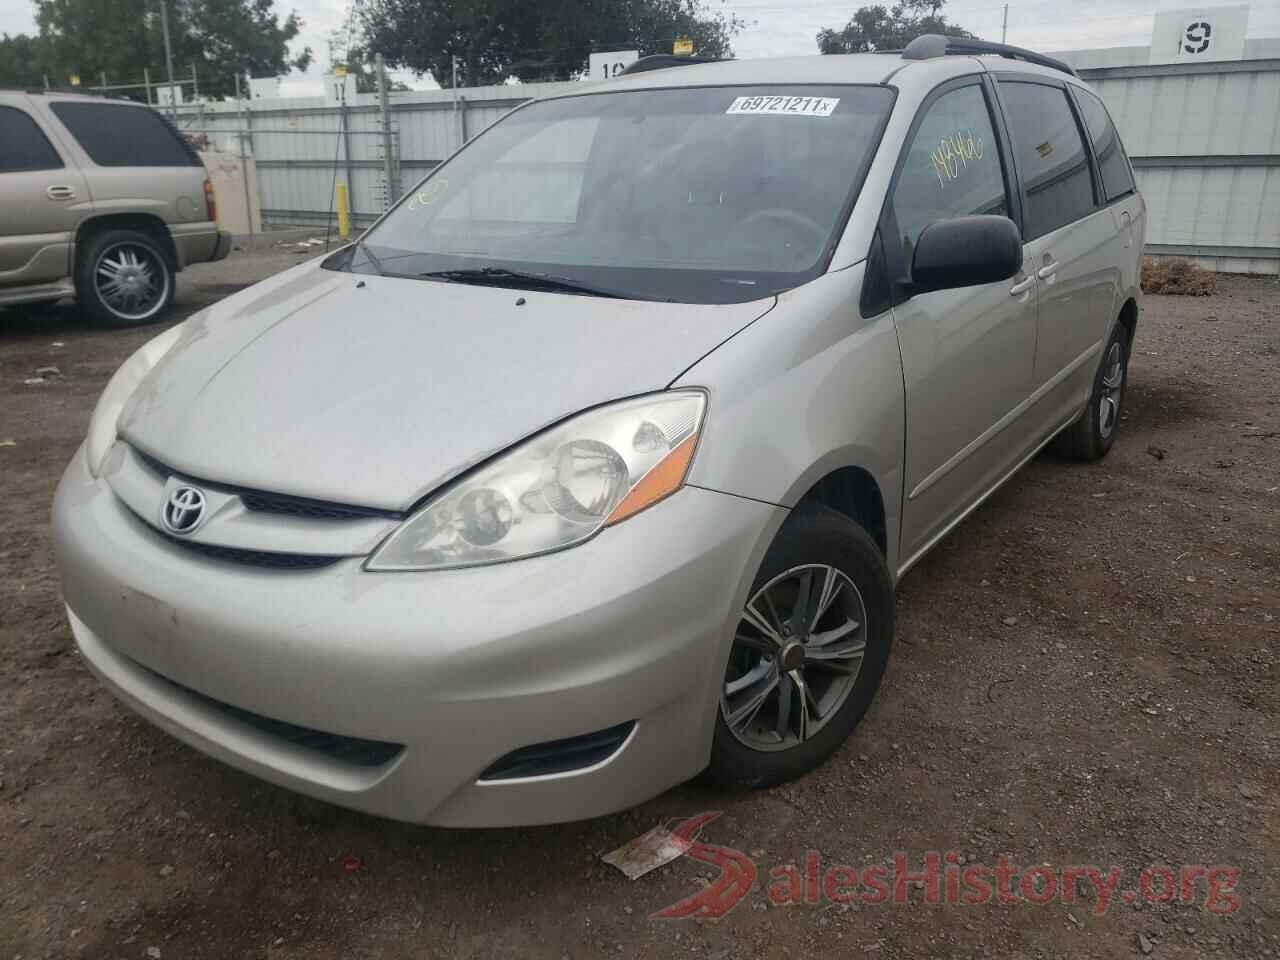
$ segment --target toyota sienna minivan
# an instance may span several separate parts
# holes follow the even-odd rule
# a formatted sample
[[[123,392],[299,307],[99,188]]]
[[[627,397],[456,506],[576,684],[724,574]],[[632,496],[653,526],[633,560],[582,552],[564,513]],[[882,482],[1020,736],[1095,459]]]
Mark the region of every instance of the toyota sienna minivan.
[[[1104,103],[1061,62],[1012,47],[924,36],[899,53],[686,64],[644,60],[620,79],[532,102],[512,112],[431,173],[355,244],[280,274],[200,312],[143,346],[110,380],[56,495],[53,524],[69,620],[85,662],[122,701],[189,744],[263,779],[352,808],[409,821],[460,826],[528,824],[591,817],[633,805],[704,771],[722,783],[769,786],[805,773],[841,747],[876,694],[894,635],[894,585],[915,562],[1046,444],[1081,461],[1102,458],[1116,439],[1137,318],[1145,207]]]

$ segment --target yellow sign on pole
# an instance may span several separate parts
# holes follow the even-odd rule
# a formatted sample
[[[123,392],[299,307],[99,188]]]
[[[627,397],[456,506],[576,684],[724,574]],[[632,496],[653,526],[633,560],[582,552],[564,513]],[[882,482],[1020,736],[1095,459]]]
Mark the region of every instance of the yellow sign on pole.
[[[346,183],[340,182],[335,186],[339,236],[345,240],[350,236],[350,220],[348,188]]]
[[[81,81],[79,74],[74,73],[69,75],[69,81],[70,85],[75,86],[79,86]]]
[[[674,41],[673,48],[674,55],[693,55],[694,51],[694,44],[691,38],[679,38]]]

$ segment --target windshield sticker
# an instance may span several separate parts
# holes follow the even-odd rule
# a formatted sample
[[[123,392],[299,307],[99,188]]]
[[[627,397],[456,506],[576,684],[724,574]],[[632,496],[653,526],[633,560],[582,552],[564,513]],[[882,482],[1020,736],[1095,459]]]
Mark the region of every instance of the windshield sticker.
[[[959,178],[962,173],[967,171],[969,162],[981,160],[984,153],[982,137],[970,130],[963,130],[940,138],[938,147],[929,154],[929,159],[938,178],[941,190],[946,188],[947,184]]]
[[[756,114],[819,117],[825,118],[831,116],[839,103],[841,98],[832,98],[801,96],[748,96],[736,98],[727,110],[726,114]]]

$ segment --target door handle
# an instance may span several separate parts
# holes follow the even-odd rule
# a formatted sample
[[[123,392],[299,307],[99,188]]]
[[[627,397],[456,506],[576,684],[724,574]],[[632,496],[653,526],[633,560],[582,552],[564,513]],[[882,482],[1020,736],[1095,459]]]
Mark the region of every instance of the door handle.
[[[1056,262],[1045,265],[1037,271],[1037,276],[1041,279],[1047,280],[1054,276],[1058,268],[1058,264]]]
[[[1035,276],[1029,276],[1013,285],[1009,291],[1011,296],[1019,296],[1032,288],[1035,283]]]
[[[70,200],[75,199],[76,193],[74,187],[70,185],[52,185],[46,188],[46,196],[52,200]]]

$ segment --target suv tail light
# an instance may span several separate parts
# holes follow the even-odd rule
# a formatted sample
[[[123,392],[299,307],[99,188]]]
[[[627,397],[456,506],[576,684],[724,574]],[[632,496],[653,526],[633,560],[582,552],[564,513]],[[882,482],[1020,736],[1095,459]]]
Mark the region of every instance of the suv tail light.
[[[214,189],[210,180],[206,178],[204,182],[203,187],[206,205],[207,219],[216,222],[217,218],[217,210],[216,199]]]

